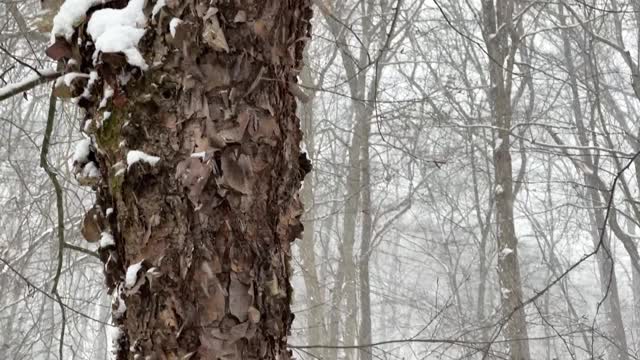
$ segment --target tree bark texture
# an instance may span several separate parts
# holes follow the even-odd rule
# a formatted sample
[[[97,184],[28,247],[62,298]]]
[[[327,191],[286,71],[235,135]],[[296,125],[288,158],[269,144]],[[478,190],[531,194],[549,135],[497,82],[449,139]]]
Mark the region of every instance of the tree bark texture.
[[[92,183],[97,192],[97,204],[106,218],[102,230],[115,238],[115,246],[100,247],[108,287],[114,298],[114,324],[122,331],[116,343],[117,359],[290,359],[286,344],[291,322],[290,243],[301,234],[302,205],[298,198],[299,184],[311,166],[299,146],[302,136],[294,95],[290,91],[301,69],[303,49],[310,36],[311,0],[167,1],[157,14],[151,15],[156,1],[145,1],[146,31],[137,47],[149,67],[144,71],[128,64],[122,53],[95,53],[85,25],[93,13],[103,7],[124,8],[129,1],[117,0],[90,9],[84,22],[77,27],[71,41],[58,40],[49,54],[66,63],[67,71],[97,72],[97,80],[88,84],[73,84],[72,95],[89,90],[89,96],[79,96],[79,105],[87,110],[83,128],[93,137],[91,159],[100,171],[99,179]],[[134,162],[130,156],[135,150],[161,158],[155,165],[142,161]],[[112,97],[106,96],[105,88],[113,91]]]

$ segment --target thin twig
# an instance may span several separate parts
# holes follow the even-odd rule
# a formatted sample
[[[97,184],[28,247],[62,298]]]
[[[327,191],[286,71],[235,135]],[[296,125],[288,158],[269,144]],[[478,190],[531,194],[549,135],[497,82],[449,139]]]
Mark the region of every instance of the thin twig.
[[[94,251],[89,250],[82,247],[78,246],[65,242],[64,244],[64,248],[65,248],[83,253],[89,255],[98,259],[100,259],[99,255]]]
[[[43,77],[43,74],[37,69],[31,65],[23,61],[18,58],[5,48],[2,46],[0,46],[0,50],[2,51],[14,60],[20,64],[30,69],[40,76],[41,77]]]
[[[32,282],[25,276],[16,269],[6,260],[0,257],[0,262],[5,264],[6,267],[15,274],[31,288],[35,289],[35,290],[51,300],[61,303],[64,308],[82,317],[95,322],[101,324],[105,326],[113,327],[115,326],[109,323],[90,316],[74,308],[59,301],[47,292],[36,285]]]

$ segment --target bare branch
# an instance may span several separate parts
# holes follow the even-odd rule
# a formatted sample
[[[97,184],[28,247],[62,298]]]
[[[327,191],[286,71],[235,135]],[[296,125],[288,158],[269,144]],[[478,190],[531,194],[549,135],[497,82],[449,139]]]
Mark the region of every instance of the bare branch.
[[[32,89],[40,85],[56,79],[63,75],[60,71],[46,70],[41,70],[38,72],[42,75],[35,75],[28,77],[22,81],[18,83],[8,85],[0,88],[0,101],[3,101],[9,98],[24,92]]]

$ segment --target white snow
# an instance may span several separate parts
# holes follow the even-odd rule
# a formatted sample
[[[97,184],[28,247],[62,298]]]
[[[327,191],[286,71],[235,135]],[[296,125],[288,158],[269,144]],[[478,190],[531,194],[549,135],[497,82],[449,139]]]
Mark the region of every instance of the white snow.
[[[498,138],[495,145],[495,149],[496,151],[501,147],[502,143],[502,138]]]
[[[107,217],[111,214],[113,213],[113,208],[109,207],[111,208],[107,208],[105,212],[105,213]]]
[[[497,195],[499,195],[503,193],[504,193],[504,189],[503,189],[502,185],[498,184],[496,187],[495,191]]]
[[[0,89],[0,97],[6,96],[10,93],[35,81],[39,80],[43,76],[52,76],[57,72],[54,70],[40,70],[40,74],[42,74],[42,76],[35,74],[25,78],[24,80],[17,83],[7,85],[1,88]]]
[[[112,113],[107,111],[105,111],[103,115],[103,121],[105,121],[109,119]]]
[[[125,302],[121,299],[119,295],[118,294],[116,299],[114,299],[114,302],[117,302],[117,306],[116,310],[113,311],[113,316],[117,317],[115,318],[120,318],[126,311],[127,308]]]
[[[139,41],[144,34],[145,30],[129,27],[120,26],[114,28],[96,40],[96,51],[106,52],[107,53],[122,52],[126,57],[129,64],[136,66],[143,70],[147,70],[148,66],[140,53],[136,47]]]
[[[101,101],[99,105],[99,108],[103,108],[106,107],[108,99],[112,97],[114,94],[114,90],[111,86],[106,83],[105,82],[103,98],[102,97]]]
[[[155,166],[160,160],[160,158],[155,156],[149,155],[141,151],[137,150],[130,150],[127,154],[127,162],[128,166],[127,169],[132,165],[140,161],[146,162],[152,166]]]
[[[505,257],[513,253],[513,250],[510,248],[507,247],[500,251],[500,256]]]
[[[92,16],[87,26],[87,30],[94,40],[102,35],[113,27],[120,26],[145,27],[146,19],[142,11],[144,4],[144,0],[131,0],[125,8],[121,9],[115,9],[109,8],[96,11]]]
[[[83,176],[89,178],[95,178],[100,177],[100,172],[94,162],[89,162],[83,167],[82,174]]]
[[[501,288],[502,297],[505,299],[506,299],[510,296],[508,295],[512,292],[510,290],[505,288]]]
[[[76,145],[72,159],[72,161],[81,164],[88,162],[88,158],[90,151],[91,139],[86,138],[79,141]]]
[[[112,235],[105,231],[101,233],[101,237],[99,243],[99,247],[101,248],[105,248],[111,246],[115,246],[115,241]]]
[[[112,305],[117,305],[116,309],[112,311],[112,317],[115,318],[121,318],[122,316],[126,311],[127,307],[125,303],[122,298],[122,294],[123,290],[122,288],[122,284],[120,284],[112,296]]]
[[[98,78],[98,74],[95,70],[90,72],[89,76],[89,80],[87,85],[84,90],[82,95],[80,95],[84,98],[90,98],[90,93],[93,86],[95,82]]]
[[[206,153],[204,150],[203,152],[199,152],[193,153],[189,156],[192,158],[204,159],[206,157]]]
[[[66,0],[62,5],[53,20],[53,24],[51,34],[51,43],[53,44],[57,36],[63,37],[67,40],[70,40],[74,32],[74,27],[80,24],[85,19],[87,11],[92,7],[97,5],[106,3],[111,0]]]
[[[109,351],[112,355],[112,359],[115,359],[117,353],[120,349],[119,343],[119,339],[123,336],[123,332],[120,328],[116,326],[107,327],[107,337],[109,340]]]
[[[56,81],[56,85],[59,85],[61,81],[67,86],[71,86],[72,83],[74,79],[81,77],[86,78],[90,78],[90,75],[85,73],[76,72],[66,73],[63,77],[57,79]]]
[[[184,21],[180,20],[182,19],[176,18],[174,17],[170,22],[169,26],[170,28],[170,32],[172,36],[173,37],[175,38],[177,26]]]
[[[142,265],[142,260],[141,262],[131,265],[128,267],[125,279],[125,288],[129,289],[135,286],[135,285],[137,281],[137,274],[140,269],[141,269]]]
[[[88,133],[92,124],[93,120],[91,119],[87,119],[87,121],[85,121],[84,127],[83,129],[84,133]]]
[[[137,47],[138,43],[145,33],[146,18],[143,12],[144,0],[131,0],[125,8],[121,9],[103,9],[95,12],[91,17],[87,29],[95,43],[96,51],[94,55],[95,62],[99,51],[108,53],[119,52],[125,53],[128,63],[145,71],[148,67]]]
[[[152,17],[156,17],[155,16],[164,6],[166,6],[166,0],[157,0],[152,10]]]

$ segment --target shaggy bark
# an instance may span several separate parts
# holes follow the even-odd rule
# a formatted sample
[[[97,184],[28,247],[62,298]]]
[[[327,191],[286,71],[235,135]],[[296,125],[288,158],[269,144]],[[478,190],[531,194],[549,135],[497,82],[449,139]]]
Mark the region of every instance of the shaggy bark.
[[[311,10],[309,0],[250,1],[225,2],[202,0],[187,2],[169,0],[154,17],[151,13],[156,1],[147,1],[143,9],[147,20],[144,36],[137,47],[150,69],[145,71],[130,65],[121,53],[100,53],[94,58],[94,46],[85,28],[92,14],[102,7],[124,8],[128,1],[116,0],[89,10],[85,21],[78,26],[70,42],[59,37],[47,54],[66,63],[66,71],[97,72],[97,81],[87,84],[75,80],[69,90],[73,96],[88,92],[89,96],[78,96],[79,105],[87,110],[83,128],[91,135],[93,145],[89,163],[96,163],[101,176],[83,181],[97,188],[97,203],[106,220],[101,229],[113,236],[116,245],[99,248],[109,290],[114,296],[114,324],[122,331],[116,342],[117,359],[287,359],[291,356],[285,345],[293,316],[290,309],[290,243],[301,234],[302,206],[298,198],[299,184],[311,166],[298,147],[302,138],[293,92],[302,64],[303,48],[310,35]],[[134,149],[161,158],[156,164],[128,159]],[[111,88],[114,96],[105,96]]]

